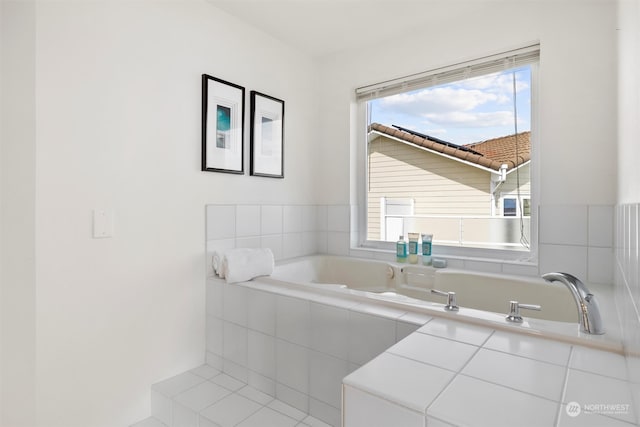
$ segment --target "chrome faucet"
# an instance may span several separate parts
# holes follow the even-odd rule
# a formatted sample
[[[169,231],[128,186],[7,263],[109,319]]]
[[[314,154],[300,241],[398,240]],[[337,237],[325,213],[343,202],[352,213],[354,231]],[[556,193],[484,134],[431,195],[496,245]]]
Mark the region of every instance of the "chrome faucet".
[[[590,334],[605,334],[598,305],[596,298],[580,280],[571,274],[558,272],[553,272],[542,275],[542,278],[549,282],[559,281],[564,284],[570,291],[575,300],[578,311],[580,328],[581,331]]]

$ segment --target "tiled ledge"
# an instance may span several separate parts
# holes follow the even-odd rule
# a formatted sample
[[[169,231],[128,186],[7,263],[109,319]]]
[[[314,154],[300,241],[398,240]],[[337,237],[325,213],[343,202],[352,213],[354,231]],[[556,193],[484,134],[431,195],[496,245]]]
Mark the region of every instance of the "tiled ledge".
[[[590,348],[440,319],[434,319],[343,380],[343,427],[365,427],[382,420],[401,420],[404,427],[471,425],[478,426],[520,425],[569,427],[574,426],[608,426],[631,427],[636,421],[623,356]],[[575,401],[583,408],[592,407],[596,413],[589,414],[583,409],[581,414],[570,417],[566,407]],[[617,412],[611,409],[592,405],[620,405]]]
[[[196,368],[152,385],[152,417],[135,424],[130,427],[331,427],[325,423],[283,402],[257,390],[238,380],[207,365]]]

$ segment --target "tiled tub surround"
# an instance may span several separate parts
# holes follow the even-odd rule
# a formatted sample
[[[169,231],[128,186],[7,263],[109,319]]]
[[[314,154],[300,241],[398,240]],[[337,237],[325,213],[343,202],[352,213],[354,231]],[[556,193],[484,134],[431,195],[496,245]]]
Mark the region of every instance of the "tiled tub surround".
[[[623,355],[586,347],[435,318],[415,332],[345,378],[343,388],[344,410],[343,427],[367,427],[381,425],[410,427],[457,426],[558,426],[629,427],[637,425]],[[574,401],[580,405],[581,413],[570,416],[566,408]]]
[[[413,423],[388,425],[423,426],[427,415],[458,425],[464,425],[468,419],[448,418],[447,411],[460,412],[448,399],[460,392],[461,402],[484,401],[483,407],[472,406],[470,411],[477,417],[485,416],[486,425],[495,425],[503,418],[492,418],[508,393],[513,392],[516,411],[521,398],[543,402],[545,418],[534,418],[536,425],[572,425],[573,418],[562,418],[562,405],[575,400],[587,404],[631,403],[623,357],[618,353],[599,350],[590,346],[598,344],[587,337],[553,341],[513,332],[538,332],[515,325],[482,326],[455,321],[457,314],[445,313],[441,308],[413,307],[387,301],[370,300],[359,294],[336,294],[345,290],[336,288],[320,289],[285,283],[266,278],[239,284],[227,284],[221,280],[212,278],[207,281],[207,363],[239,381],[334,426],[341,426],[340,409],[345,408],[345,427],[374,425],[360,405],[373,403],[385,410],[375,416],[384,419],[387,409],[393,418],[407,416]],[[616,423],[634,421],[633,411],[611,417],[589,416],[577,425],[585,425],[584,420]],[[464,395],[464,381],[472,383],[479,394]],[[340,386],[345,375],[345,400],[341,402]],[[556,358],[552,355],[559,351],[566,355]],[[551,393],[540,396],[539,388]],[[606,394],[584,394],[590,390]],[[427,408],[441,408],[429,413]],[[590,380],[594,387],[585,387]],[[492,376],[482,376],[497,370]]]
[[[617,205],[616,210],[616,218],[615,285],[616,301],[621,319],[624,348],[629,376],[632,386],[636,408],[640,403],[640,204],[633,204]]]
[[[227,284],[220,279],[210,278],[207,282],[207,363],[228,375],[333,426],[341,426],[341,384],[344,377],[420,327],[430,317],[351,298],[337,297],[324,293],[262,282],[258,280],[239,284]]]

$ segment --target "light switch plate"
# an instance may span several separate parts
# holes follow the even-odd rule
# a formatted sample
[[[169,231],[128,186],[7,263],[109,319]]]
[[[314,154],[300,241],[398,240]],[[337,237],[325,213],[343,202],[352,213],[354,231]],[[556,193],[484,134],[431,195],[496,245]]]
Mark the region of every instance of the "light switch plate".
[[[93,212],[93,238],[109,238],[113,236],[114,220],[114,215],[112,210],[104,209],[94,209]]]

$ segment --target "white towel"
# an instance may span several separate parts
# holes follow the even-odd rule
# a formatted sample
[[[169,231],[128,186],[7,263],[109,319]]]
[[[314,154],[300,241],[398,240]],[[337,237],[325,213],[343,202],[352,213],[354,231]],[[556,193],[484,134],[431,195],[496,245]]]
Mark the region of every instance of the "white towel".
[[[222,268],[223,261],[225,256],[225,252],[223,251],[214,251],[212,258],[212,266],[215,274],[224,279],[224,272]]]
[[[221,263],[221,273],[218,273],[220,277],[224,277],[228,283],[233,283],[247,281],[260,276],[270,275],[273,271],[274,267],[274,257],[272,251],[268,248],[239,248],[226,251]]]

